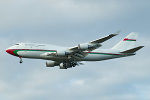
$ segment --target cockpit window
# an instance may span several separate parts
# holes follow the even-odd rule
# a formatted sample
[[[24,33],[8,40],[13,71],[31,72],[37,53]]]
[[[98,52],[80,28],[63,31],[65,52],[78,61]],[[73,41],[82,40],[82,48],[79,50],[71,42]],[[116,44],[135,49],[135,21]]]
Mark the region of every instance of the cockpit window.
[[[18,45],[20,44],[16,44],[14,45]]]

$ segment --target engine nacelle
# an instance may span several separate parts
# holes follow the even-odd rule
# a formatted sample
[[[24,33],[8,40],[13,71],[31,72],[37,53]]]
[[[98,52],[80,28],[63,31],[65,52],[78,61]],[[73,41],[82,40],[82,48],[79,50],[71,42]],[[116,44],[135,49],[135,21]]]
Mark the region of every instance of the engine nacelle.
[[[56,52],[50,52],[45,54],[48,56],[51,56],[56,55]]]
[[[65,56],[66,55],[66,51],[57,51],[56,54],[58,56]]]
[[[78,49],[85,50],[89,48],[89,46],[86,42],[85,44],[80,44],[78,45]]]
[[[80,44],[78,45],[78,49],[83,50],[87,50],[93,48],[97,48],[101,46],[99,43],[83,43],[85,44]]]
[[[59,64],[59,63],[55,61],[49,61],[47,62],[46,63],[47,68],[48,67],[52,67],[60,65]]]
[[[65,56],[71,53],[72,52],[62,51],[57,51],[56,54],[58,56]]]

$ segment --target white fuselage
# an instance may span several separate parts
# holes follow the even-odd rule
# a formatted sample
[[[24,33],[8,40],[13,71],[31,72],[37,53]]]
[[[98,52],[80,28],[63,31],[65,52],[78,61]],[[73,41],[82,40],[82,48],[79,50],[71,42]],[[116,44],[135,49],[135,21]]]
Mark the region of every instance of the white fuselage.
[[[25,58],[42,59],[58,61],[63,61],[64,59],[64,61],[68,59],[67,56],[48,56],[43,54],[50,52],[65,51],[67,47],[55,46],[56,45],[40,44],[22,43],[19,43],[7,49],[6,51],[11,54],[15,56],[16,56],[20,57]],[[80,61],[97,61],[110,59],[122,57],[129,56],[131,56],[131,54],[125,54],[119,53],[119,51],[112,49],[99,49],[95,50],[91,52],[85,51],[89,54]]]

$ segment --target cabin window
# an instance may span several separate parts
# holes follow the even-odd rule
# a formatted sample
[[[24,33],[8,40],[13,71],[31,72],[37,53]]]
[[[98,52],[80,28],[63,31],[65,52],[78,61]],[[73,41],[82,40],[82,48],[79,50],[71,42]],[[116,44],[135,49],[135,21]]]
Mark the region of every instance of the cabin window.
[[[18,45],[20,44],[16,44],[14,45]]]

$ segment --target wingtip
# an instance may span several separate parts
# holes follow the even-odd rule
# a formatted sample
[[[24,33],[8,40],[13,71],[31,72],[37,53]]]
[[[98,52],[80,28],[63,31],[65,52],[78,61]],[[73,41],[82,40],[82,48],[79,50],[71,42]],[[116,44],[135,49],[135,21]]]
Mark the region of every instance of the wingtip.
[[[140,46],[142,48],[146,46]]]
[[[116,32],[115,31],[114,35],[117,35],[122,31],[120,30]]]

